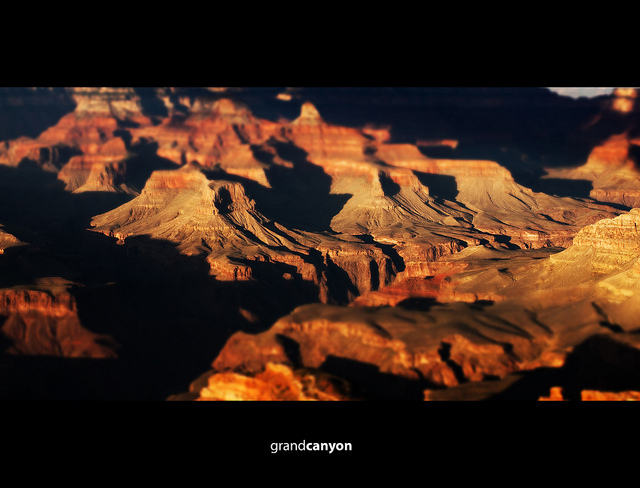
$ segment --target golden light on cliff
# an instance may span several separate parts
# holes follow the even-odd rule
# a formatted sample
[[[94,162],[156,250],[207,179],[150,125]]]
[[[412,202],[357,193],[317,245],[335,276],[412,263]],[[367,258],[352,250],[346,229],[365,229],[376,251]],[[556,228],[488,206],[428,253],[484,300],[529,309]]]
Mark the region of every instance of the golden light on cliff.
[[[632,88],[619,88],[614,91],[614,96],[618,97],[637,98],[637,93],[636,89]]]
[[[633,88],[619,88],[614,91],[614,98],[612,106],[613,110],[622,113],[628,113],[632,111],[634,107],[637,96],[637,90]]]

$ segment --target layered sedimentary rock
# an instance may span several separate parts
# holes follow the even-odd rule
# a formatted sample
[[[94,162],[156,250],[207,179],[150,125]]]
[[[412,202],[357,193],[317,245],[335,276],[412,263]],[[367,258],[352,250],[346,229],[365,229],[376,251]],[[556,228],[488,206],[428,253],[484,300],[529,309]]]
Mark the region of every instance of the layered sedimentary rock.
[[[311,282],[320,287],[320,298],[325,301],[332,299],[328,287],[335,286],[351,288],[346,292],[351,298],[391,281],[395,274],[392,259],[376,246],[363,243],[349,236],[343,238],[294,231],[269,220],[256,210],[255,203],[247,197],[242,184],[223,180],[210,180],[198,164],[190,164],[177,171],[155,171],[137,198],[112,211],[94,218],[92,225],[96,230],[116,238],[122,243],[130,236],[145,235],[175,243],[178,250],[187,255],[205,255],[211,274],[222,280],[236,280],[251,279],[254,275],[252,268],[266,265],[285,279],[298,279]]]
[[[135,192],[124,184],[123,177],[126,167],[122,162],[129,156],[125,142],[117,132],[125,127],[151,124],[149,118],[143,115],[139,98],[130,88],[110,89],[77,88],[72,92],[77,104],[75,111],[62,118],[58,124],[41,134],[37,141],[52,145],[64,144],[77,150],[80,154],[74,155],[60,171],[59,178],[65,182],[68,191],[123,191],[129,193]]]
[[[340,213],[333,218],[330,226],[337,232],[371,234],[376,241],[397,245],[399,253],[404,257],[403,248],[423,236],[421,246],[441,242],[446,235],[445,247],[459,242],[456,251],[484,240],[493,241],[494,234],[504,236],[513,245],[523,248],[537,248],[549,246],[568,246],[576,232],[583,226],[613,215],[613,209],[569,198],[557,198],[534,192],[516,183],[509,171],[492,161],[442,160],[427,158],[415,146],[407,144],[382,144],[366,136],[364,131],[326,124],[312,104],[304,104],[300,117],[285,129],[286,137],[305,150],[308,161],[321,167],[332,178],[331,193],[352,195]],[[440,175],[440,180],[432,180],[435,185],[444,184],[443,178],[451,178],[456,189],[446,200],[436,200],[417,175]],[[414,260],[407,256],[409,264]]]
[[[126,169],[123,161],[130,156],[122,136],[126,133],[125,128],[151,125],[150,119],[143,114],[139,98],[131,88],[76,88],[69,90],[77,105],[74,111],[64,116],[53,126],[47,129],[35,139],[25,138],[4,142],[0,147],[0,164],[15,166],[28,161],[47,171],[58,172],[59,179],[64,182],[68,191],[101,191],[134,193],[135,191],[125,184],[123,177]]]
[[[233,174],[255,180],[268,187],[264,169],[268,166],[263,162],[257,160],[251,149],[251,145],[261,144],[280,130],[278,124],[254,117],[245,105],[228,99],[210,100],[199,97],[188,109],[186,114],[174,112],[158,126],[132,130],[134,141],[144,139],[157,142],[158,146],[157,154],[178,164],[197,162],[204,167],[210,168],[217,166]]]
[[[264,371],[252,377],[235,373],[221,373],[210,376],[206,386],[200,390],[198,400],[205,401],[236,401],[240,400],[263,401],[333,401],[350,399],[336,387],[335,380],[320,372],[302,371],[294,371],[285,365],[268,363]]]
[[[108,337],[92,333],[83,327],[78,316],[76,304],[72,296],[64,290],[30,289],[20,287],[0,290],[0,316],[4,319],[0,328],[4,341],[8,343],[5,352],[20,355],[45,355],[67,357],[82,357],[103,358],[116,357],[116,344]]]
[[[589,181],[594,186],[589,195],[597,201],[616,203],[632,207],[640,206],[640,174],[637,168],[637,156],[640,150],[640,140],[630,138],[628,134],[619,134],[612,136],[601,145],[593,149],[585,165],[574,169],[566,169],[548,170],[547,177],[552,178]]]
[[[270,362],[329,370],[350,380],[357,379],[349,375],[350,367],[368,370],[371,376],[387,375],[433,387],[454,386],[465,381],[479,381],[493,377],[502,377],[513,371],[554,364],[557,360],[556,356],[539,354],[551,335],[540,331],[540,327],[523,312],[510,311],[509,321],[491,312],[474,314],[467,304],[458,303],[429,312],[402,308],[335,307],[312,305],[299,308],[291,315],[280,320],[267,332],[254,336],[239,333],[233,336],[213,364],[214,371],[260,372]]]
[[[389,375],[430,388],[452,387],[465,383],[505,377],[513,372],[541,367],[562,367],[574,348],[595,335],[615,334],[617,343],[637,349],[638,341],[631,335],[638,327],[624,311],[636,310],[638,274],[640,209],[613,219],[604,219],[579,231],[572,247],[542,260],[531,251],[520,251],[521,257],[501,264],[500,254],[514,252],[478,247],[470,249],[458,260],[449,257],[431,265],[436,277],[425,280],[406,280],[363,296],[347,308],[318,305],[302,306],[260,335],[235,334],[228,342],[213,364],[214,371],[261,372],[268,362],[327,370],[358,382],[364,379],[351,377],[355,368],[368,369],[373,377]],[[469,259],[472,251],[476,251],[476,261]],[[493,290],[494,295],[483,294],[482,290]]]
[[[574,234],[583,226],[613,214],[613,209],[591,204],[574,199],[553,197],[540,193],[536,193],[516,183],[507,169],[491,161],[429,159],[415,150],[410,151],[403,145],[397,148],[392,145],[378,147],[377,155],[390,165],[409,168],[427,175],[435,174],[453,179],[455,201],[462,203],[467,214],[466,220],[478,231],[493,235],[502,235],[508,238],[510,244],[523,248],[538,248],[550,246],[568,247]],[[459,221],[464,213],[460,212],[452,215]]]

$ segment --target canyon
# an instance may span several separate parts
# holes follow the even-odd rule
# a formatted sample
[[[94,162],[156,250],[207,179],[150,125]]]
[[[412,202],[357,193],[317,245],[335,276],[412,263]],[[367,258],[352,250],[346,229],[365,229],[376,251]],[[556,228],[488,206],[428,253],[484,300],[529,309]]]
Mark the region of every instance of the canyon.
[[[639,346],[636,323],[640,214],[636,91],[620,90],[592,102],[569,100],[539,88],[496,102],[493,126],[451,123],[429,105],[444,100],[472,119],[480,108],[458,101],[492,99],[483,91],[397,91],[395,106],[375,90],[286,89],[269,92],[248,89],[75,87],[60,91],[11,91],[3,96],[30,100],[36,112],[40,97],[55,97],[61,113],[49,126],[15,134],[0,143],[0,364],[8,373],[0,391],[5,399],[344,400],[615,399],[619,391],[631,399],[640,386],[635,368]],[[564,120],[560,147],[534,146],[543,136],[528,130],[527,114],[541,118],[543,110],[529,111],[528,97],[537,97]],[[402,97],[424,106],[423,119],[409,126],[403,120]],[[520,126],[503,122],[504,112],[522,114]],[[378,113],[366,108],[370,97],[378,101]],[[601,370],[581,369],[592,360]],[[45,367],[48,380],[37,379]]]

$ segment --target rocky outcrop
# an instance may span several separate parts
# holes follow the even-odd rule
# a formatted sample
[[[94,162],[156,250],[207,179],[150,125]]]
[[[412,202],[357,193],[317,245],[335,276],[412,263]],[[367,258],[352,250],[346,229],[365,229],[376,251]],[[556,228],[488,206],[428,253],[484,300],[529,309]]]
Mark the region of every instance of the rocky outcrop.
[[[510,372],[530,367],[529,363],[539,359],[538,354],[545,339],[538,334],[538,339],[490,315],[472,317],[467,311],[466,304],[457,304],[449,309],[442,309],[435,313],[407,309],[351,307],[347,308],[313,305],[301,307],[289,316],[280,320],[268,331],[258,335],[237,334],[232,337],[213,364],[214,371],[260,372],[268,362],[324,369],[344,367],[339,376],[349,379],[349,364],[361,364],[363,368],[371,368],[371,374],[390,375],[434,386],[453,386],[465,381],[476,381],[495,376],[501,377]],[[529,331],[536,329],[530,321],[522,321],[523,326]],[[464,317],[466,325],[462,325],[460,317]]]
[[[278,124],[254,117],[246,105],[227,99],[209,100],[199,97],[190,107],[187,114],[174,113],[159,125],[132,130],[134,141],[144,140],[155,141],[158,145],[157,154],[178,164],[196,162],[207,168],[219,167],[229,173],[253,179],[268,187],[264,170],[268,165],[256,159],[251,151],[251,145],[259,145],[280,131]]]
[[[83,327],[78,317],[76,303],[69,293],[30,289],[2,289],[0,293],[0,316],[4,316],[0,331],[8,346],[5,351],[10,354],[25,355],[43,355],[67,357],[113,358],[117,356],[116,352],[117,346],[109,337],[92,333]]]
[[[360,294],[391,282],[397,272],[390,257],[374,245],[364,243],[352,238],[344,240],[321,235],[295,232],[269,220],[256,210],[254,201],[248,198],[241,184],[223,180],[210,180],[207,175],[212,176],[196,164],[190,164],[178,170],[154,172],[139,196],[133,200],[112,211],[94,218],[92,224],[95,230],[115,238],[122,244],[130,236],[145,235],[175,243],[178,250],[187,255],[205,254],[211,275],[221,280],[249,280],[255,276],[254,267],[265,269],[264,264],[275,273],[281,265],[290,271],[280,271],[278,275],[285,279],[294,279],[311,282],[319,287],[319,298],[324,301],[334,301],[337,293],[342,297],[338,301],[350,300]],[[344,291],[339,292],[331,291],[336,287]]]
[[[53,126],[41,133],[36,139],[22,138],[0,144],[0,164],[15,166],[25,162],[30,162],[47,171],[58,172],[59,178],[65,183],[67,191],[101,191],[135,193],[123,182],[126,166],[121,163],[130,156],[123,138],[124,128],[152,125],[150,119],[143,114],[139,98],[131,88],[86,88],[79,87],[69,90],[77,105],[74,111],[64,116]]]
[[[640,141],[631,137],[629,132],[614,134],[601,144],[593,148],[585,164],[577,168],[548,169],[546,178],[577,180],[584,180],[592,183],[593,188],[590,192],[590,197],[598,201],[615,203],[633,207],[640,206],[640,174],[638,170],[638,158]]]
[[[318,372],[314,373],[309,371],[294,371],[285,365],[268,363],[264,371],[253,376],[249,376],[232,373],[220,373],[210,376],[206,386],[200,390],[198,400],[205,401],[237,401],[241,400],[260,401],[331,401],[348,400],[347,396],[338,390],[328,375]]]
[[[585,390],[581,392],[581,401],[640,401],[640,392],[636,391],[610,392],[606,392],[590,390]],[[552,387],[550,391],[549,397],[540,397],[538,401],[567,401],[563,395],[563,389],[560,387]]]
[[[633,296],[638,290],[637,280],[638,264],[640,257],[640,238],[637,227],[640,223],[640,209],[633,209],[628,214],[624,214],[614,219],[604,219],[581,230],[574,239],[574,245],[565,251],[551,257],[544,275],[549,284],[561,285],[565,283],[582,283],[594,285],[611,300],[620,301]]]
[[[268,362],[329,371],[356,383],[364,378],[350,376],[358,368],[379,379],[390,375],[398,381],[416,382],[423,389],[451,388],[465,383],[505,377],[513,372],[544,367],[562,368],[574,349],[595,334],[615,334],[615,339],[634,348],[637,341],[628,332],[637,331],[637,323],[631,318],[637,309],[640,250],[638,228],[640,211],[635,210],[614,219],[604,219],[580,231],[571,247],[539,262],[542,251],[520,251],[507,262],[501,262],[501,253],[515,252],[478,246],[430,264],[429,279],[405,279],[361,296],[348,307],[313,305],[301,307],[280,320],[267,331],[257,335],[237,333],[227,343],[213,364],[214,371],[230,371],[257,374]]]
[[[617,88],[613,94],[613,99],[611,103],[611,108],[613,111],[625,114],[633,111],[636,107],[638,96],[638,89],[634,88]]]
[[[12,247],[18,246],[23,244],[21,241],[11,234],[5,231],[4,230],[2,225],[0,223],[0,254],[4,253],[5,249]]]

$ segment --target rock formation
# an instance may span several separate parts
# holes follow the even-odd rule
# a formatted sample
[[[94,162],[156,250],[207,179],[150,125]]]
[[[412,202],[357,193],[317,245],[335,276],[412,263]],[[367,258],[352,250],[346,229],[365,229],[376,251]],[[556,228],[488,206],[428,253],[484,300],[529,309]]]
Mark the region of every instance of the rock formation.
[[[536,153],[547,163],[557,155],[543,147],[530,151],[524,146],[540,139],[500,120],[480,130],[471,123],[454,132],[446,124],[480,114],[482,103],[469,107],[454,89],[451,117],[427,105],[448,92],[429,92],[418,102],[421,109],[406,119],[401,110],[386,121],[379,115],[355,125],[330,103],[301,103],[314,90],[271,88],[265,101],[253,92],[234,87],[78,88],[64,92],[77,106],[43,131],[13,135],[0,143],[0,245],[0,361],[20,365],[14,358],[33,358],[36,370],[50,358],[87,358],[96,376],[112,373],[127,385],[120,393],[137,398],[162,398],[178,391],[209,366],[214,368],[193,383],[187,398],[205,400],[326,400],[507,398],[537,375],[550,375],[543,388],[563,387],[549,396],[576,399],[580,392],[606,392],[624,399],[637,389],[634,376],[626,383],[564,381],[598,357],[605,372],[637,370],[640,242],[640,210],[624,211],[637,197],[637,91],[618,90],[600,113],[585,101],[556,100],[557,105],[578,108],[571,127],[582,127],[584,137],[562,133],[555,141],[577,141],[592,152],[583,167],[550,170],[548,177],[580,179],[594,185],[590,196],[562,197],[534,190],[538,175],[525,156]],[[529,106],[513,107],[501,100],[500,116],[524,115]],[[547,100],[549,95],[531,88],[527,93]],[[529,386],[533,400],[547,394]],[[78,362],[59,361],[60,371]],[[365,101],[377,93],[362,91]],[[531,128],[542,120],[536,112]]]
[[[252,377],[233,373],[219,373],[209,377],[207,386],[200,390],[198,400],[205,401],[236,401],[240,400],[261,401],[328,401],[349,400],[348,396],[336,389],[329,376],[320,372],[300,371],[293,371],[285,365],[268,363],[264,371]]]
[[[75,301],[69,293],[63,290],[50,291],[46,289],[34,289],[15,288],[0,290],[0,317],[4,317],[0,332],[9,345],[4,352],[19,355],[43,355],[69,357],[113,358],[117,356],[115,343],[108,337],[92,333],[83,327],[78,316]]]
[[[637,156],[640,150],[640,139],[631,139],[628,134],[618,134],[610,137],[601,145],[593,149],[585,165],[574,169],[563,169],[549,170],[546,177],[551,178],[588,181],[592,183],[593,188],[590,193],[591,197],[598,201],[616,203],[632,207],[640,205],[640,174],[637,168]]]
[[[504,378],[513,372],[543,367],[562,367],[574,347],[595,334],[616,333],[616,340],[636,348],[640,345],[634,335],[623,335],[637,329],[637,324],[612,322],[612,317],[625,318],[619,307],[626,303],[629,310],[636,309],[633,297],[637,296],[637,262],[640,257],[637,228],[640,211],[636,210],[613,219],[605,219],[580,231],[569,249],[537,262],[534,254],[519,263],[504,265],[482,256],[474,267],[468,256],[461,258],[457,271],[450,268],[456,259],[445,258],[438,275],[425,281],[406,280],[361,297],[348,308],[314,305],[302,307],[279,321],[268,331],[258,335],[237,334],[231,338],[213,364],[214,371],[237,371],[255,374],[263,370],[268,362],[326,370],[352,381],[366,383],[367,379],[353,374],[355,366],[368,371],[369,379],[389,375],[430,389],[448,387],[495,378]],[[496,295],[484,297],[480,290],[488,286]],[[493,250],[494,255],[507,251]]]
[[[209,180],[205,171],[194,163],[175,171],[161,171],[153,173],[142,192],[137,198],[112,211],[94,218],[92,225],[95,230],[116,238],[121,244],[128,236],[147,235],[175,243],[180,251],[188,255],[206,254],[211,274],[222,280],[237,280],[250,279],[254,274],[250,269],[265,264],[280,264],[291,270],[283,278],[305,280],[320,286],[320,298],[324,301],[334,301],[329,289],[335,280],[343,281],[340,287],[351,286],[350,297],[391,281],[395,273],[392,260],[380,249],[347,236],[341,238],[299,232],[270,221],[256,210],[255,203],[247,197],[241,184],[223,180]],[[347,275],[341,278],[334,277],[335,273]]]
[[[3,254],[5,250],[11,247],[18,246],[22,244],[22,242],[10,233],[4,231],[2,225],[0,225],[0,254]]]

